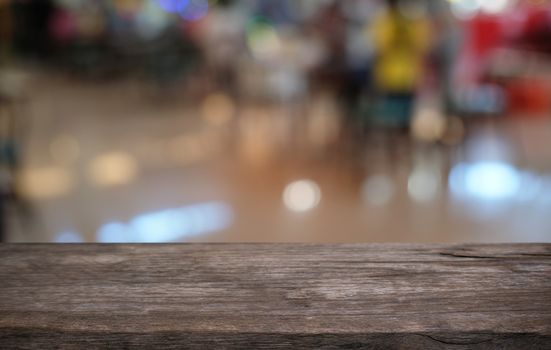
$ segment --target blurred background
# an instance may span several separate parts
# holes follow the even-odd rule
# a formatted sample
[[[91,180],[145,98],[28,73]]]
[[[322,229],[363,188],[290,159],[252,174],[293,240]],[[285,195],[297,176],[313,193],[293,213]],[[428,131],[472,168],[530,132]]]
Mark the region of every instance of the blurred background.
[[[551,242],[551,2],[543,0],[235,0],[0,0],[0,237],[7,242],[481,242]]]

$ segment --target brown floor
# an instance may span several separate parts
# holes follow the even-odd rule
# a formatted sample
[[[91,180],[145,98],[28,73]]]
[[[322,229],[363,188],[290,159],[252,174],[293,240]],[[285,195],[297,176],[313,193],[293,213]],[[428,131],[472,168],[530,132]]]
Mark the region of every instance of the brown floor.
[[[551,242],[551,123],[549,118],[509,119],[469,128],[469,136],[464,144],[453,148],[402,143],[390,156],[382,145],[389,144],[379,140],[353,145],[350,137],[339,136],[337,111],[331,98],[321,96],[305,106],[251,105],[232,106],[231,102],[216,96],[209,102],[215,109],[195,108],[200,98],[174,99],[149,86],[130,81],[103,83],[85,82],[43,73],[32,78],[26,116],[27,124],[21,181],[28,204],[24,209],[8,208],[9,230],[7,238],[11,242],[99,241],[343,242]],[[286,190],[287,205],[298,207],[318,206],[303,212],[293,211],[284,205],[283,194],[287,185],[302,179],[310,179]]]

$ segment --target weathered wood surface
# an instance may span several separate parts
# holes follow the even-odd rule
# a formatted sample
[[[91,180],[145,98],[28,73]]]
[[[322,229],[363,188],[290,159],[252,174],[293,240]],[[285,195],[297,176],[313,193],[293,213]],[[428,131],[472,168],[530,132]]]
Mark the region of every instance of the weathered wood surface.
[[[551,245],[393,245],[196,244],[192,245],[0,245],[0,349],[58,349],[131,348],[149,349],[284,348],[449,349],[551,349]]]

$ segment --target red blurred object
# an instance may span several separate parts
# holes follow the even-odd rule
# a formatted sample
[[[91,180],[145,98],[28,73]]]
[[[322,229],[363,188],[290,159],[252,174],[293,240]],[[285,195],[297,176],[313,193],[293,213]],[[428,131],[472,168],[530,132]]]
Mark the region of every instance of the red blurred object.
[[[546,116],[551,112],[551,87],[548,82],[536,79],[525,78],[521,79],[517,79],[507,84],[506,89],[508,97],[508,108],[509,112],[516,117],[523,117]]]
[[[539,7],[526,9],[526,15],[524,25],[520,34],[517,40],[520,46],[526,49],[549,54],[551,53],[551,8],[544,6]]]
[[[482,15],[477,15],[470,23],[469,27],[471,35],[469,39],[470,49],[476,57],[483,57],[503,43],[503,34],[502,19],[496,16]]]
[[[454,82],[456,86],[466,86],[479,84],[484,74],[485,67],[485,63],[492,52],[503,44],[504,40],[504,28],[503,19],[498,16],[480,14],[469,20],[463,22],[466,37],[464,38],[455,69],[454,78]]]

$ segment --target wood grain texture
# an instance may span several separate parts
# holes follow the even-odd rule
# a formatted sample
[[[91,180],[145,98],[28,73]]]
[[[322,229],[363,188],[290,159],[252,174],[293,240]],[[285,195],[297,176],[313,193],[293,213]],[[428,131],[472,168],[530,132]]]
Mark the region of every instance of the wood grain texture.
[[[369,245],[239,244],[193,244],[189,245],[0,245],[0,349],[93,349],[97,348],[152,349],[208,349],[225,348],[270,349],[274,348],[379,349],[551,349],[551,245]]]

